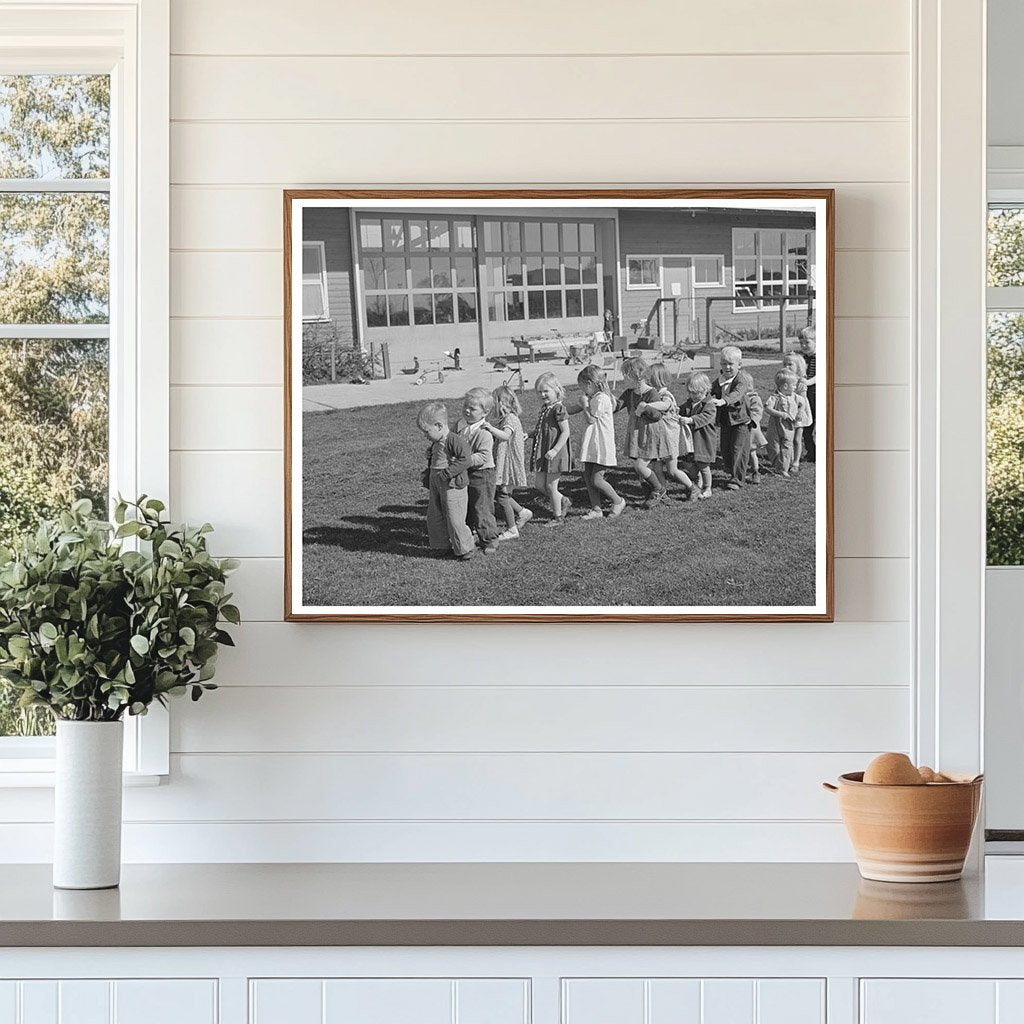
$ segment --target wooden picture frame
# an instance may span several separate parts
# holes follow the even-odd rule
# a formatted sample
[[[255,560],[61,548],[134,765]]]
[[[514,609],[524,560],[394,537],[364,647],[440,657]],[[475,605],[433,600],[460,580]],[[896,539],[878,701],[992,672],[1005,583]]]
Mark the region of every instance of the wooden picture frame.
[[[832,189],[284,190],[285,620],[322,622],[832,622],[834,618],[834,507],[833,506],[834,395],[834,191]],[[816,406],[814,430],[817,459],[795,480],[772,479],[758,494],[772,492],[781,501],[800,493],[805,506],[808,487],[813,489],[813,564],[790,558],[792,549],[807,550],[806,524],[797,511],[746,552],[730,553],[722,579],[743,578],[745,560],[763,558],[777,540],[779,552],[764,571],[784,586],[804,595],[808,573],[814,573],[812,601],[795,605],[736,604],[696,605],[327,604],[309,599],[303,572],[306,545],[326,560],[318,563],[316,584],[309,584],[310,593],[331,595],[335,585],[352,601],[352,578],[366,576],[370,593],[379,593],[383,580],[401,591],[407,584],[417,593],[445,577],[469,580],[483,594],[482,575],[501,594],[503,571],[519,585],[536,570],[523,554],[530,534],[538,538],[539,560],[558,561],[558,550],[541,541],[539,525],[530,524],[523,537],[499,544],[497,555],[458,567],[466,577],[453,576],[448,562],[416,565],[425,582],[417,592],[396,559],[380,564],[382,557],[406,551],[422,559],[425,552],[415,552],[416,528],[426,549],[425,499],[380,514],[398,525],[380,528],[388,543],[379,556],[362,535],[375,526],[373,515],[343,517],[332,489],[354,467],[357,476],[347,492],[363,497],[377,482],[358,459],[331,452],[333,442],[343,435],[346,414],[354,421],[361,400],[402,412],[403,420],[389,412],[376,414],[395,430],[395,444],[401,453],[407,446],[417,450],[417,469],[421,468],[424,441],[416,429],[416,417],[407,403],[437,396],[448,399],[449,414],[456,408],[450,339],[466,342],[478,330],[479,348],[471,372],[457,382],[488,385],[501,382],[479,363],[517,364],[521,389],[525,365],[532,376],[539,366],[523,360],[524,346],[531,360],[541,355],[542,340],[530,330],[549,318],[552,306],[543,307],[542,288],[528,286],[542,280],[562,318],[554,318],[560,325],[578,311],[585,326],[593,323],[594,297],[585,293],[598,275],[598,312],[607,307],[620,322],[607,347],[610,353],[642,338],[645,345],[653,339],[666,351],[670,336],[674,353],[680,349],[679,320],[693,333],[691,371],[700,372],[705,354],[711,371],[720,338],[745,338],[749,328],[738,327],[755,310],[759,345],[774,329],[780,351],[796,340],[790,335],[800,316],[815,330],[817,371],[809,376]],[[682,246],[660,239],[627,264],[636,246],[623,247],[623,213],[633,237],[647,240],[659,235],[659,216],[672,232],[688,217],[696,225],[707,224],[706,236],[686,244],[700,258],[715,259],[708,236],[720,237],[726,227],[733,234],[731,250],[722,253],[723,293],[691,301],[699,288],[695,259],[681,251],[678,255],[662,255]],[[654,271],[649,261],[659,260],[660,286],[628,290],[630,297],[659,295],[656,326],[651,314],[644,323],[650,336],[627,337],[623,303],[630,274],[649,282]],[[715,507],[719,519],[728,518],[727,501],[734,501],[731,531],[745,517],[736,511],[737,495],[725,493],[721,503],[703,502],[693,508],[673,512],[693,526],[703,512],[691,549],[695,560],[714,542]],[[433,353],[434,347],[447,345],[448,385],[432,379],[414,392],[400,389],[426,376],[418,353]],[[610,522],[578,524],[569,518],[558,534],[585,552],[593,536],[583,530],[604,530]],[[352,364],[391,376],[367,386],[339,382],[339,364]],[[325,487],[316,514],[307,513],[301,472],[317,473],[317,488]],[[636,552],[636,575],[659,565],[656,539],[641,543]],[[327,373],[328,360],[320,338],[326,333],[332,338],[330,368],[335,378],[329,393],[325,386],[306,382]],[[306,247],[319,243],[321,254],[333,250],[348,257],[338,256],[342,270],[332,269],[330,254],[303,264]],[[527,234],[537,238],[551,227],[551,256],[545,261],[547,236],[536,254],[527,256]],[[310,464],[304,456],[305,423],[315,424],[324,436],[310,440]],[[326,405],[335,419],[302,410],[305,403],[316,409],[316,398],[330,395]],[[687,564],[666,569],[664,580],[652,580],[659,597],[677,569],[684,576]],[[630,574],[590,573],[600,585],[619,577],[632,586],[638,585]],[[755,386],[763,393],[775,360],[765,359]],[[732,305],[733,327],[722,326],[713,310]],[[632,522],[654,523],[661,510],[636,512]],[[579,355],[567,342],[555,354],[566,353],[565,370],[575,370],[569,359]],[[439,276],[428,266],[434,243],[441,254]],[[685,378],[679,369],[672,390],[686,396]],[[352,344],[337,340],[339,321],[352,334]],[[517,564],[503,569],[503,554],[509,545]],[[667,277],[679,276],[683,283],[665,295]],[[600,256],[614,241],[615,265]],[[591,251],[578,259],[572,245],[591,245]],[[359,525],[332,527],[331,520],[341,517]],[[388,340],[387,357],[370,334]],[[800,255],[799,232],[807,232],[806,250]],[[665,526],[668,539],[678,542],[675,526]],[[686,294],[685,261],[689,260],[690,295]],[[327,248],[307,221],[316,220]],[[666,309],[671,302],[672,336],[666,323]],[[444,583],[454,593],[463,583]],[[757,594],[769,586],[759,577]],[[595,331],[589,349],[600,346]],[[466,269],[473,260],[472,286]],[[737,256],[752,246],[753,256]],[[699,322],[691,312],[701,305]],[[320,211],[337,211],[335,220]],[[749,495],[754,488],[741,490],[739,496]]]

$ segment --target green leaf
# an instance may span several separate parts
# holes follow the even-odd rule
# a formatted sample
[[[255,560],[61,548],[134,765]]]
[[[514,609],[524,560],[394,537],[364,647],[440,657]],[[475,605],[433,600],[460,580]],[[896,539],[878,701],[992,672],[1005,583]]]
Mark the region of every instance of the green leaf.
[[[158,552],[162,556],[167,557],[180,558],[184,555],[181,546],[175,541],[169,539],[164,541],[160,546]]]
[[[221,607],[220,611],[224,618],[233,624],[240,625],[240,611],[235,605],[227,604]]]
[[[52,622],[43,622],[39,628],[40,635],[51,642],[56,640],[59,634],[57,627]]]
[[[140,634],[132,635],[130,642],[131,646],[139,656],[144,656],[149,653],[150,647],[149,640],[144,636]]]

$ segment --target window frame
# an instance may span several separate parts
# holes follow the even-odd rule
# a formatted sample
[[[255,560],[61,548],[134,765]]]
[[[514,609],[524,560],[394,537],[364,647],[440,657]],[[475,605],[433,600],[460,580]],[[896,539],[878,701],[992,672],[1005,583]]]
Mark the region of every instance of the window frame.
[[[303,323],[324,323],[331,322],[328,291],[325,243],[321,241],[303,241],[303,253],[308,248],[317,252],[319,260],[319,277],[320,281],[322,314],[318,316],[307,316],[303,311]]]
[[[694,254],[689,257],[691,261],[692,288],[725,288],[725,257],[721,254]],[[696,261],[701,259],[717,261],[718,273],[716,282],[701,282],[697,280]]]
[[[630,254],[625,257],[626,281],[626,291],[633,291],[656,290],[660,292],[662,288],[662,257],[658,255]],[[631,282],[630,263],[643,261],[653,261],[657,272],[657,280],[650,284],[635,284]]]
[[[781,260],[781,295],[789,299],[789,286],[788,269],[790,257],[787,252],[787,236],[791,233],[802,233],[812,240],[814,236],[814,230],[783,227],[732,227],[731,249],[733,272],[732,294],[735,301],[737,284],[736,264],[738,260],[753,260],[756,268],[757,295],[765,296],[764,259]],[[733,304],[733,314],[745,314],[763,312],[778,313],[781,304],[762,298],[754,298],[752,305]],[[736,234],[740,231],[751,231],[755,237],[755,254],[751,256],[736,256]],[[779,255],[763,255],[760,235],[765,231],[779,232],[782,237]],[[809,308],[806,295],[803,301],[786,301],[786,311]],[[807,289],[811,289],[811,257],[807,255],[808,276],[804,284]]]
[[[8,16],[19,25],[18,33],[8,33],[0,53],[0,74],[109,74],[111,79],[110,268],[109,339],[109,494],[147,495],[170,498],[169,381],[169,0],[128,0],[116,7],[87,0],[77,0],[70,15],[67,0],[24,0],[15,10],[0,6],[0,27]],[[169,772],[169,720],[166,710],[155,704],[146,716],[126,716],[124,770],[128,780],[140,785],[154,782]],[[0,737],[0,786],[53,786],[55,746],[53,737]],[[0,337],[47,336],[47,332],[18,325],[0,325]],[[0,181],[0,189],[24,191],[24,182]],[[62,337],[84,336],[66,325],[54,327]],[[48,189],[33,181],[34,191],[59,191],[57,184]]]

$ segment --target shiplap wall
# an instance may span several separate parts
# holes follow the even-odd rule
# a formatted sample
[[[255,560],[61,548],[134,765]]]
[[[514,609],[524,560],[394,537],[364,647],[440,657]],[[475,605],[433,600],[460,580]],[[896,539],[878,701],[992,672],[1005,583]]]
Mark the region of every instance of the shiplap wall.
[[[524,859],[849,859],[833,800],[818,782],[864,765],[876,751],[908,748],[910,732],[911,91],[910,0],[867,0],[845,5],[809,0],[724,0],[711,4],[522,1],[514,9],[469,2],[336,3],[331,0],[172,0],[172,497],[174,514],[217,523],[217,550],[245,559],[235,588],[246,620],[218,672],[221,690],[173,713],[171,784],[126,793],[126,857],[145,860]],[[836,623],[743,625],[376,626],[283,624],[281,189],[326,185],[521,185],[532,184],[833,186],[837,188]],[[46,798],[26,790],[10,796],[14,815],[41,826],[51,812]]]

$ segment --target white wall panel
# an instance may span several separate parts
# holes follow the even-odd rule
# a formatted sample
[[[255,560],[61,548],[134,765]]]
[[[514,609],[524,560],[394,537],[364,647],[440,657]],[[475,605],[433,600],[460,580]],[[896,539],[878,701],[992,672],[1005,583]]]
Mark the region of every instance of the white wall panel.
[[[889,54],[823,55],[659,56],[478,56],[410,57],[406,56],[286,57],[176,57],[172,63],[171,119],[232,121],[291,120],[300,109],[304,120],[461,120],[587,118],[596,108],[604,118],[638,119],[653,118],[777,118],[781,109],[787,116],[819,119],[905,117],[909,101],[909,71],[905,56]],[[793,92],[793,81],[814,82],[816,87]],[[761,88],[750,91],[750,79],[758,79]],[[509,104],[509,89],[515,89],[515,106]],[[408,81],[417,81],[418,89],[409,90]]]
[[[996,1005],[997,982],[991,980],[929,979],[913,980],[867,980],[862,982],[861,995],[861,1024],[967,1024],[997,1024]]]
[[[281,690],[262,687],[223,687],[199,704],[182,705],[175,716],[170,748],[175,752],[402,751],[725,751],[854,750],[861,743],[868,750],[898,748],[908,729],[909,698],[904,688],[863,686],[854,688],[694,686],[561,687],[554,683],[542,689],[531,687],[293,687],[289,699],[291,713],[280,716]],[[774,716],[779,705],[788,708],[785,718]]]
[[[369,54],[412,53],[664,53],[669,46],[677,52],[722,53],[809,52],[906,52],[910,44],[909,8],[896,6],[891,0],[862,0],[854,7],[823,7],[818,0],[782,0],[767,7],[761,0],[729,0],[713,5],[687,8],[682,18],[676,0],[658,0],[641,5],[624,17],[616,6],[607,17],[595,17],[593,3],[577,0],[553,6],[545,0],[527,0],[516,7],[515,16],[500,21],[480,17],[480,7],[470,0],[445,3],[444,15],[413,0],[394,0],[385,7],[338,5],[329,0],[298,0],[283,7],[277,0],[256,0],[246,5],[247,17],[240,18],[235,0],[176,0],[172,20],[172,53],[298,53]]]
[[[837,384],[887,385],[909,384],[911,379],[911,342],[909,321],[904,318],[839,318],[835,326],[835,378]]]
[[[835,389],[835,447],[837,451],[909,451],[911,428],[911,388],[904,386],[842,386]]]
[[[241,123],[177,122],[171,128],[171,181],[175,184],[267,184],[286,181],[293,185],[361,183],[539,183],[708,182],[748,184],[784,181],[904,182],[909,179],[908,123],[901,121],[602,121],[500,122],[307,123],[287,122]]]
[[[590,3],[527,1],[497,25],[466,0],[435,8],[408,0],[379,5],[310,0],[173,0],[172,244],[172,513],[216,525],[213,550],[246,558],[234,584],[246,620],[219,664],[221,691],[175,713],[171,784],[126,793],[125,855],[129,860],[532,859],[850,859],[848,841],[821,780],[861,767],[875,749],[908,747],[911,617],[909,401],[913,352],[910,325],[910,1],[866,0],[844,7],[811,0],[727,0],[700,8],[659,0],[601,18]],[[307,185],[431,184],[715,184],[837,187],[837,300],[836,397],[836,624],[478,626],[281,624],[283,547],[281,188]],[[0,859],[50,856],[52,792],[9,789],[0,812]],[[691,982],[651,980],[648,1008],[690,1006]],[[710,660],[729,649],[731,687],[704,678]],[[775,991],[766,981],[748,1000],[770,1024]],[[179,1019],[208,1020],[207,988]],[[57,990],[44,984],[30,993],[45,1014]],[[312,984],[308,1014],[319,1013],[319,981]],[[302,994],[287,1024],[305,1024]],[[652,668],[636,672],[638,649]]]
[[[205,451],[230,450],[283,451],[283,413],[280,386],[247,387],[239,386],[220,387],[216,386],[180,387],[172,386],[170,394],[171,424],[171,450]]]
[[[171,320],[170,336],[171,385],[281,385],[283,381],[283,326],[280,318],[270,319],[199,319]],[[283,416],[283,394],[278,390],[278,406]]]
[[[471,677],[458,673],[455,681],[481,687],[531,684],[543,688],[550,684],[590,686],[596,680],[636,686],[651,681],[635,670],[637,650],[653,651],[663,644],[671,663],[689,653],[731,649],[734,681],[745,685],[856,685],[864,684],[906,686],[909,680],[909,634],[904,622],[882,623],[774,623],[767,627],[755,624],[632,624],[629,630],[598,624],[570,624],[557,629],[523,626],[512,634],[546,670],[539,680],[516,659],[493,656],[509,642],[508,625],[476,623],[472,629],[452,624],[381,624],[363,627],[357,624],[247,623],[234,631],[239,646],[220,652],[217,678],[220,683],[279,687],[293,681],[315,684],[388,684],[445,685],[453,682],[450,654],[456,648],[469,664],[489,658],[488,671]],[[657,678],[665,686],[687,682],[674,668]],[[301,651],[301,675],[296,672],[296,651]]]
[[[910,458],[906,452],[840,452],[835,456],[835,506],[836,554],[843,556],[868,556],[902,558],[910,556]]]
[[[819,783],[866,764],[878,751],[849,753],[799,754],[716,753],[682,754],[377,754],[173,755],[170,762],[175,784],[148,790],[128,789],[125,794],[125,820],[230,821],[292,820],[317,821],[340,819],[426,821],[583,819],[648,820],[836,820],[836,801]]]
[[[211,185],[175,185],[171,193],[171,249],[207,249],[211,250],[264,249],[282,250],[282,190],[285,186],[220,186]],[[905,249],[909,247],[910,202],[907,184],[874,183],[849,183],[836,196],[836,244],[839,249]],[[794,187],[824,188],[833,185],[832,181],[806,182]],[[788,182],[776,182],[773,187],[787,187]]]

